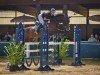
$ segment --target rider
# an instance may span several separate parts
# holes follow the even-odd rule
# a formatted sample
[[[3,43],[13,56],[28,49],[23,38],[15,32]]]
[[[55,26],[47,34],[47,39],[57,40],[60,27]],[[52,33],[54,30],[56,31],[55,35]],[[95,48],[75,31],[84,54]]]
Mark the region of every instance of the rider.
[[[40,24],[38,27],[35,27],[35,31],[37,34],[38,29],[42,27],[44,24],[44,20],[48,19],[52,19],[55,15],[56,10],[54,8],[50,8],[52,9],[47,13],[40,13],[38,16],[38,20]]]

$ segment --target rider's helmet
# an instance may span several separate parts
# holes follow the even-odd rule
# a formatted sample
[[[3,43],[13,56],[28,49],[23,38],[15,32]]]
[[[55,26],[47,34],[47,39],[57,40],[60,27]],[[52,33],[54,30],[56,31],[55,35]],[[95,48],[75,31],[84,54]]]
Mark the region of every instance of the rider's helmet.
[[[51,8],[51,11],[50,9],[51,14],[53,14],[54,15],[56,10],[54,9],[56,8]]]
[[[53,12],[51,11],[56,11],[55,8],[50,8],[52,9],[49,11]]]

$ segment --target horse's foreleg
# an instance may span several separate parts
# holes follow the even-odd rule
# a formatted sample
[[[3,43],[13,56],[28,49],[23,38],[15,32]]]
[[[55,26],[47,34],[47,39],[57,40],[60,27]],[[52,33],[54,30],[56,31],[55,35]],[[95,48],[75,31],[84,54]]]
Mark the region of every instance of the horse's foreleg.
[[[49,42],[52,38],[52,36],[49,36]]]

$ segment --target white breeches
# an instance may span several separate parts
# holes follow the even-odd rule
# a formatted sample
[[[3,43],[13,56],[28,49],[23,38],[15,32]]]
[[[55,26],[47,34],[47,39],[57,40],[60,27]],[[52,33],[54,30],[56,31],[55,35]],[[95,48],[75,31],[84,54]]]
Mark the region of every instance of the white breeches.
[[[42,17],[42,14],[39,14],[38,17],[39,22],[43,25],[44,25],[44,21]]]
[[[44,21],[42,17],[42,14],[40,14],[39,13],[38,18],[39,23],[41,23],[43,25],[44,25]],[[35,31],[36,33],[40,24],[38,24],[36,25],[35,26]]]

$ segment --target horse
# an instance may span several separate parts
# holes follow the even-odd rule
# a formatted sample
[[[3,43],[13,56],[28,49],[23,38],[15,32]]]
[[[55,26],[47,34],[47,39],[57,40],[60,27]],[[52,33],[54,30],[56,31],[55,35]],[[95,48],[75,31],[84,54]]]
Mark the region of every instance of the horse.
[[[69,21],[70,23],[68,15],[64,14],[57,14],[52,18],[50,18],[50,23],[48,23],[48,28],[50,36],[51,35],[58,34],[62,34],[65,30],[65,32],[70,30],[70,28]],[[35,41],[32,39],[37,39],[41,37],[41,33],[39,31],[37,35],[37,33],[35,33],[35,26],[29,26],[31,27],[26,27],[25,29],[26,33],[25,38],[26,42],[30,42]]]

